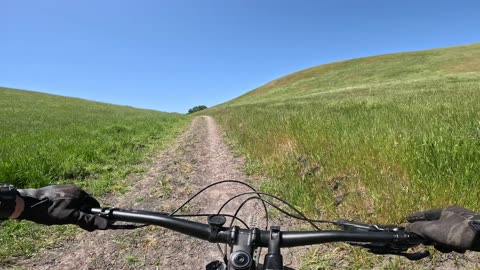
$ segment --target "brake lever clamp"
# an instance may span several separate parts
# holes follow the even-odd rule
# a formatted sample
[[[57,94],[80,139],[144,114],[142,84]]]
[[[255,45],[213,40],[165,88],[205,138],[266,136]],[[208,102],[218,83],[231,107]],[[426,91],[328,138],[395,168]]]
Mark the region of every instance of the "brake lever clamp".
[[[117,210],[119,208],[111,207],[104,207],[106,208],[102,208],[100,213],[98,213],[99,216],[107,219],[110,220],[112,219],[112,215],[113,211]]]
[[[103,207],[105,208],[101,208],[101,212],[97,214],[97,215],[106,219],[107,219],[108,223],[107,228],[109,230],[133,230],[141,228],[148,226],[148,224],[136,225],[138,224],[116,224],[115,225],[116,221],[113,217],[113,213],[114,211],[119,209],[120,208],[110,207]]]

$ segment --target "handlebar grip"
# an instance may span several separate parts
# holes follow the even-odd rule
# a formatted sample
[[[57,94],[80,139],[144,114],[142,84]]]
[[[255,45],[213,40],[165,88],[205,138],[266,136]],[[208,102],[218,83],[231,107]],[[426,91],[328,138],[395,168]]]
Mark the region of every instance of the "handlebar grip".
[[[428,245],[430,241],[423,237],[419,235],[412,232],[403,232],[407,235],[408,239],[408,242],[412,244],[421,244]]]

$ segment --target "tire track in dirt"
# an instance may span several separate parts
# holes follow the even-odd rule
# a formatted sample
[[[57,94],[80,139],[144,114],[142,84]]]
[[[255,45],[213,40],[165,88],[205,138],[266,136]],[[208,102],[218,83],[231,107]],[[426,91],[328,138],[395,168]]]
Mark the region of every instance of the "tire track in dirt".
[[[122,195],[110,196],[100,201],[104,204],[122,208],[132,208],[159,211],[172,211],[197,190],[215,181],[233,179],[243,181],[251,181],[241,170],[243,163],[242,158],[234,157],[224,142],[222,132],[210,116],[202,116],[194,119],[191,125],[170,148],[155,158],[144,176],[133,175],[128,181],[133,185],[130,191]],[[54,249],[42,251],[31,258],[19,260],[12,267],[23,269],[203,269],[209,261],[222,259],[216,245],[189,237],[159,227],[151,226],[133,231],[109,231],[83,232]],[[188,211],[194,213],[205,212],[210,213],[216,211],[224,201],[240,192],[251,191],[239,185],[221,185],[205,193],[191,204]],[[262,209],[254,204],[248,204],[241,213],[262,213]],[[288,252],[284,254],[284,262],[294,268],[298,263]],[[241,202],[236,201],[234,205],[226,209],[230,214]],[[203,217],[200,221],[206,221]]]

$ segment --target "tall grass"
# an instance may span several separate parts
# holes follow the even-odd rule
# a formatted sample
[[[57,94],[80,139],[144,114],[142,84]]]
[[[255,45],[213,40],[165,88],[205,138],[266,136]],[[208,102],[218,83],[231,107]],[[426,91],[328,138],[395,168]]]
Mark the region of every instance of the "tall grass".
[[[321,97],[301,98],[251,104],[224,106],[209,111],[226,130],[228,137],[247,159],[247,173],[267,175],[267,181],[262,184],[262,189],[280,195],[311,216],[332,219],[340,218],[374,223],[395,224],[405,222],[405,216],[415,211],[458,204],[480,212],[480,74],[469,74],[465,76],[454,75],[413,82],[379,84],[363,89],[324,93]],[[342,267],[353,269],[379,268],[386,269],[429,269],[436,262],[437,255],[430,261],[410,262],[405,259],[395,259],[372,255],[358,249],[339,244],[330,252],[310,253],[304,259],[302,269],[328,269],[337,267],[342,260]]]
[[[37,93],[0,88],[0,180],[21,187],[37,187],[53,183],[76,181],[105,180],[110,183],[120,180],[133,169],[135,164],[140,163],[145,154],[170,141],[186,123],[187,118],[179,114],[171,114],[112,105]]]
[[[209,110],[227,131],[227,135],[248,159],[248,172],[264,174],[271,179],[264,184],[263,188],[281,195],[307,212],[329,218],[341,217],[373,222],[392,223],[403,222],[406,214],[416,210],[458,204],[480,211],[480,73],[475,63],[480,63],[480,44],[467,46],[429,51],[359,59],[317,67],[281,78],[232,101]]]
[[[128,190],[125,179],[128,174],[142,170],[142,163],[146,156],[160,150],[170,143],[188,122],[189,118],[183,115],[131,108],[32,92],[0,88],[0,183],[9,183],[20,187],[38,187],[50,184],[67,183],[74,183],[97,195],[114,190]],[[1,225],[0,234],[0,263],[13,256],[31,253],[39,248],[51,245],[57,242],[52,238],[65,237],[65,231],[72,231],[72,228],[58,227],[54,230],[28,223],[6,222]]]

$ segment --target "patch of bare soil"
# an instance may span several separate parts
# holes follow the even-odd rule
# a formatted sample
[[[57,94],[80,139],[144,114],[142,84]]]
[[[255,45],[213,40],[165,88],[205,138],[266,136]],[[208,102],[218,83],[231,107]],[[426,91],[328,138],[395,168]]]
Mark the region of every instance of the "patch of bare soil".
[[[179,234],[159,227],[151,226],[133,231],[108,231],[82,232],[56,249],[44,250],[33,257],[17,261],[12,267],[28,269],[205,269],[205,265],[212,260],[221,260],[221,254],[216,245]],[[168,212],[173,210],[182,203],[192,194],[208,184],[221,180],[233,179],[243,181],[250,181],[241,170],[243,163],[239,157],[234,157],[224,142],[222,133],[211,117],[196,117],[188,130],[178,138],[176,143],[155,159],[146,175],[132,177],[129,181],[133,184],[131,190],[125,194],[101,199],[101,203],[121,208],[129,208]],[[190,204],[187,212],[198,213],[214,213],[224,201],[241,192],[251,191],[240,185],[228,184],[218,186],[209,190]],[[262,207],[255,203],[249,203],[242,210],[240,217],[255,223],[263,219]],[[284,256],[285,264],[296,267],[299,262],[287,252]],[[224,212],[233,214],[242,200],[235,200]],[[201,218],[200,221],[206,221],[206,218]]]

